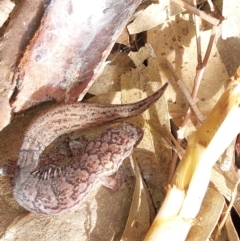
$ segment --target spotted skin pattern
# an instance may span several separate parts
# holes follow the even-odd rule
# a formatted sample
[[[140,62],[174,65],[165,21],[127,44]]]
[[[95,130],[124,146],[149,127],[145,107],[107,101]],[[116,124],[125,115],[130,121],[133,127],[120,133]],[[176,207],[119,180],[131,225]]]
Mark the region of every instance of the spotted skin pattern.
[[[34,213],[50,215],[60,213],[69,209],[84,200],[94,186],[103,177],[108,177],[116,172],[124,159],[132,153],[134,147],[138,144],[142,137],[143,133],[140,128],[129,124],[124,124],[106,131],[99,138],[88,143],[82,155],[78,157],[74,157],[72,161],[64,167],[60,167],[50,164],[45,167],[39,167],[39,159],[41,154],[50,143],[59,136],[68,133],[78,130],[119,122],[140,114],[146,110],[160,98],[169,84],[165,84],[162,88],[145,99],[135,103],[119,105],[111,105],[87,103],[78,103],[70,105],[66,105],[50,110],[36,119],[29,127],[25,134],[18,158],[16,169],[14,177],[13,194],[18,203],[26,209]]]

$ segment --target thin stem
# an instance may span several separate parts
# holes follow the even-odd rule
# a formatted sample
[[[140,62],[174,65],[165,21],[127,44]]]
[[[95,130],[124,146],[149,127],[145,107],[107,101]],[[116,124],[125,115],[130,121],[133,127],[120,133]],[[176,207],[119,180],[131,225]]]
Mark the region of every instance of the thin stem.
[[[198,120],[202,123],[204,119],[204,117],[198,108],[195,102],[191,96],[191,95],[186,86],[184,82],[178,77],[174,71],[173,67],[172,66],[167,59],[164,59],[164,63],[163,64],[168,68],[172,75],[174,80],[178,85],[180,89],[186,98],[191,108],[195,114]]]
[[[165,129],[174,145],[176,150],[180,155],[181,156],[183,155],[185,151],[178,142],[169,130],[167,126],[164,124],[163,125],[164,129]]]
[[[177,164],[178,157],[178,153],[175,151],[174,150],[172,160],[169,171],[168,179],[168,183],[169,185],[172,181],[172,179],[174,175]],[[178,138],[178,142],[181,143],[181,142]]]
[[[194,84],[192,92],[192,97],[195,102],[197,98],[197,96],[198,90],[204,73],[205,71],[206,66],[209,59],[213,44],[216,33],[216,30],[217,26],[213,26],[212,28],[211,35],[207,49],[202,63],[201,65],[198,65],[197,72],[194,80]]]
[[[211,0],[207,0],[208,3],[210,8],[210,11],[213,12],[215,11],[215,7]]]
[[[195,113],[198,118],[202,123],[203,118],[204,119],[200,111],[199,112],[194,108],[197,97],[198,90],[210,55],[213,44],[214,39],[216,34],[216,30],[217,26],[213,24],[211,35],[209,42],[203,61],[202,60],[201,53],[201,49],[199,29],[199,24],[197,18],[196,19],[196,26],[197,48],[198,63],[197,70],[194,80],[194,84],[191,96],[192,98],[187,97],[187,99],[192,101],[189,101],[191,108],[188,109],[186,114],[179,128],[178,135],[178,141],[180,145],[181,143],[183,138],[187,123],[189,121],[191,113],[191,109],[193,110],[195,109],[194,113]],[[173,155],[171,166],[170,168],[168,181],[170,183],[174,173],[177,164],[178,154],[177,152],[174,152]],[[171,66],[171,68],[169,68],[176,82],[179,84],[179,77],[178,79]],[[180,0],[172,0],[177,3],[182,2],[179,5],[186,3]],[[215,12],[215,7],[210,6],[212,11],[212,8]],[[182,86],[181,81],[180,84]]]
[[[176,3],[180,6],[188,10],[189,12],[194,14],[198,16],[208,22],[214,25],[218,25],[220,22],[220,20],[211,16],[200,10],[181,0],[171,0]]]
[[[195,23],[196,40],[197,50],[197,55],[198,65],[199,67],[202,63],[201,47],[201,43],[200,28],[200,18],[198,16],[194,15]],[[196,1],[197,0],[194,0],[194,4],[195,8],[197,4]]]

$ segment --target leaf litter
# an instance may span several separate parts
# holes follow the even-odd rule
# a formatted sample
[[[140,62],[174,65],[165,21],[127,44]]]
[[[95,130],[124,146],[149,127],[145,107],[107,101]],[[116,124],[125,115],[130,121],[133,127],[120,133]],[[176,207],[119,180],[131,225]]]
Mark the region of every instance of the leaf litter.
[[[2,224],[2,240],[28,239],[27,230],[32,230],[31,239],[45,240],[54,237],[54,240],[84,239],[95,240],[143,240],[151,224],[154,214],[164,200],[165,189],[169,181],[169,174],[172,158],[172,151],[166,140],[170,138],[163,126],[164,123],[170,131],[170,118],[176,126],[180,126],[183,118],[188,110],[188,101],[172,78],[170,72],[163,63],[163,57],[169,61],[178,76],[184,83],[191,94],[198,64],[194,16],[187,11],[168,15],[160,24],[159,20],[146,28],[146,21],[140,19],[137,32],[146,31],[146,46],[128,54],[124,51],[113,52],[109,57],[109,61],[102,74],[88,92],[97,96],[88,101],[111,103],[125,103],[134,102],[149,95],[166,82],[171,82],[163,98],[153,107],[142,115],[129,120],[133,123],[142,126],[145,132],[144,139],[134,152],[134,160],[140,168],[136,168],[136,183],[134,183],[131,176],[129,180],[131,186],[124,184],[120,191],[115,193],[104,188],[96,189],[84,206],[57,217],[41,217],[31,214],[18,219],[22,211],[17,211],[11,223]],[[215,241],[218,225],[226,210],[226,203],[224,197],[230,202],[235,185],[239,178],[238,172],[234,166],[234,154],[228,170],[222,170],[220,161],[214,167],[210,184],[202,204],[200,211],[186,240],[211,240],[210,235]],[[199,89],[196,100],[197,106],[205,118],[227,87],[228,70],[222,60],[215,43],[214,42]],[[227,236],[229,240],[236,240],[236,230],[229,215],[225,225],[217,240]],[[187,138],[200,124],[195,115],[191,113],[182,137]],[[206,51],[212,30],[201,31],[202,54]],[[239,190],[233,205],[239,215],[240,212],[239,198]],[[150,13],[152,19],[159,12],[147,11],[142,11],[142,15]],[[161,6],[164,17],[169,4],[165,8]],[[141,215],[136,217],[137,212],[141,207]],[[132,164],[128,163],[126,168],[130,169]],[[150,3],[151,8],[158,3]],[[137,236],[133,237],[133,233],[138,231]],[[99,221],[103,216],[106,221]],[[108,212],[113,214],[108,218]],[[96,129],[93,134],[88,135],[96,135]],[[37,225],[39,230],[34,230]],[[1,212],[7,209],[3,207]]]

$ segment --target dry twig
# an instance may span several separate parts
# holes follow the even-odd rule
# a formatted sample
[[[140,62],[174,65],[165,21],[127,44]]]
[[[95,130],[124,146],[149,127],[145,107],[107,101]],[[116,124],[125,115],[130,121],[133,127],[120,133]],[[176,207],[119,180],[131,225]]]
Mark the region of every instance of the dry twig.
[[[220,22],[220,20],[211,16],[211,15],[206,14],[205,12],[200,10],[193,6],[192,6],[184,1],[180,0],[174,0],[172,1],[176,3],[180,6],[186,9],[191,13],[192,13],[200,17],[206,21],[214,25],[218,25]]]
[[[199,31],[200,27],[199,24],[200,24],[196,16],[195,20],[196,30],[197,52],[197,57],[198,61],[197,70],[194,80],[194,84],[193,89],[191,95],[192,98],[188,98],[190,106],[192,108],[190,108],[188,109],[186,114],[179,128],[178,135],[178,141],[180,145],[181,143],[183,138],[187,123],[189,121],[191,113],[191,109],[194,110],[194,112],[198,118],[198,119],[202,120],[204,119],[201,114],[199,114],[195,107],[196,106],[197,96],[198,90],[209,59],[210,54],[212,49],[213,43],[216,33],[217,24],[219,24],[220,20],[216,21],[214,19],[214,22],[211,16],[206,14],[181,0],[172,0],[175,2],[186,9],[207,21],[212,23],[213,25],[207,49],[204,57],[202,61],[201,48],[201,37]],[[172,163],[170,169],[168,182],[170,183],[173,175],[176,168],[178,156],[178,153],[174,152],[173,154]],[[211,0],[207,0],[210,6],[212,12],[217,12],[212,3]],[[211,21],[207,20],[206,16],[210,17]],[[172,69],[169,67],[168,65],[169,69]],[[170,71],[173,72],[173,70]],[[180,85],[183,86],[183,84]]]

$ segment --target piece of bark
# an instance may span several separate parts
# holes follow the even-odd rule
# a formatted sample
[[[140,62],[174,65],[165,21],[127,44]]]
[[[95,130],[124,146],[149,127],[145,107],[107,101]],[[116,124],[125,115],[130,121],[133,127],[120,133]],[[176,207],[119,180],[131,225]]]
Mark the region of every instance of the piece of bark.
[[[141,0],[103,0],[99,1],[91,0],[86,1],[80,0],[56,0],[51,2],[44,17],[41,25],[31,42],[19,66],[20,69],[18,77],[18,92],[13,107],[15,112],[26,109],[42,102],[50,100],[63,101],[66,103],[70,103],[81,100],[92,84],[95,78],[99,75],[105,64],[105,61],[112,47],[133,13],[137,7],[141,2]]]
[[[11,20],[10,20],[0,41],[0,87],[0,130],[2,130],[5,126],[9,124],[12,114],[12,109],[10,105],[9,101],[15,89],[16,83],[14,77],[17,67],[19,61],[26,46],[38,27],[42,16],[44,11],[44,6],[50,0],[32,0],[30,1],[26,0],[22,0],[20,4],[16,7],[11,15]]]

